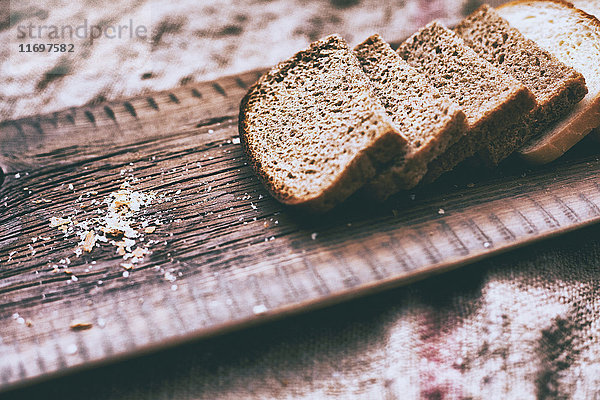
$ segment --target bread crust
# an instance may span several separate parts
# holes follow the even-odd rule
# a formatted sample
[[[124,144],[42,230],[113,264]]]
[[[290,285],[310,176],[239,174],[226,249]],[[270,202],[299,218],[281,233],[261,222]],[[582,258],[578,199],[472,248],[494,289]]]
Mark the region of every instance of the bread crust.
[[[576,143],[582,139],[595,128],[600,126],[600,96],[597,96],[584,104],[580,104],[572,111],[567,120],[559,121],[560,131],[562,133],[542,138],[538,141],[519,150],[520,157],[533,164],[545,164],[553,161],[560,157]]]

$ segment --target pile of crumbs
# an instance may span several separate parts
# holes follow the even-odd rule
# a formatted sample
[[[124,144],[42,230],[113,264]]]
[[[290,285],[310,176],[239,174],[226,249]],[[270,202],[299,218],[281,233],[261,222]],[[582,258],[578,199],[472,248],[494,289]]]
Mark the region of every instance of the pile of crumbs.
[[[135,215],[143,208],[149,206],[157,196],[152,192],[145,193],[133,190],[127,181],[121,185],[119,190],[111,193],[102,202],[98,202],[100,206],[96,211],[100,215],[78,222],[72,216],[50,218],[50,226],[58,229],[64,233],[66,238],[72,235],[78,236],[80,241],[74,250],[75,256],[80,257],[84,252],[91,253],[95,247],[100,247],[104,244],[114,246],[117,254],[125,261],[120,265],[125,269],[124,276],[129,276],[128,270],[132,269],[135,264],[143,260],[144,256],[150,253],[149,247],[158,241],[144,241],[144,234],[152,234],[160,223],[158,219],[152,222],[148,219],[141,218]],[[56,270],[59,266],[54,266]]]

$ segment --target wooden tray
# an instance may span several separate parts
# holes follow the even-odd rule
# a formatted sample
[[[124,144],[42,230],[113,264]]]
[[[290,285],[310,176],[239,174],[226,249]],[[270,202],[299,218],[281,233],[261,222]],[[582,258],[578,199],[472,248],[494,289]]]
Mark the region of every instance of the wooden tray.
[[[245,91],[263,71],[254,71],[173,90],[8,122],[0,124],[0,165],[5,172],[0,194],[0,390],[83,367],[87,367],[196,338],[200,338],[411,282],[526,243],[587,225],[600,219],[599,161],[595,155],[571,157],[532,172],[518,165],[487,173],[464,169],[444,178],[442,183],[417,192],[401,194],[380,207],[355,198],[328,216],[313,218],[285,208],[270,198],[247,165],[236,138],[238,104]],[[146,238],[156,240],[151,254],[126,277],[113,247],[105,246],[76,258],[72,252],[78,241],[49,226],[49,218],[80,211],[80,216],[91,215],[95,207],[80,209],[82,202],[101,200],[119,187],[127,176],[137,177],[133,189],[168,194],[175,200],[149,206],[145,214],[164,223]],[[69,256],[69,268],[79,279],[75,282],[68,274],[52,272],[51,265]],[[77,331],[70,328],[73,319],[93,323],[92,329]]]

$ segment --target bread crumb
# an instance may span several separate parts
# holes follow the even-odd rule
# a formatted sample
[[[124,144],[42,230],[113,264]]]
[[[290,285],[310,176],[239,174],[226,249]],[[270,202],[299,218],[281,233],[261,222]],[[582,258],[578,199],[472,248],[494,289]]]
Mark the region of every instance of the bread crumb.
[[[64,232],[65,236],[78,235],[81,241],[74,250],[75,256],[80,257],[85,252],[89,252],[105,243],[109,243],[116,247],[117,253],[125,259],[131,258],[131,263],[136,263],[143,260],[143,256],[151,252],[146,248],[139,247],[132,251],[138,242],[144,241],[143,233],[153,233],[156,227],[148,227],[148,221],[136,219],[137,213],[143,207],[147,207],[156,197],[153,192],[145,193],[133,190],[128,182],[124,182],[117,191],[112,192],[101,201],[93,199],[90,205],[98,207],[94,216],[79,222],[75,221],[72,217],[50,217],[50,225]],[[98,191],[89,191],[79,197],[95,195]],[[60,261],[61,264],[70,264],[68,258]],[[106,236],[111,236],[118,240],[111,240]],[[160,223],[157,218],[156,223]]]
[[[442,208],[441,207],[438,211],[438,214],[442,215],[445,214],[445,210]]]
[[[164,275],[165,280],[170,281],[168,282],[173,282],[177,279],[176,276],[169,271],[166,271]]]
[[[317,240],[316,239],[318,235],[318,233],[317,232],[313,232],[311,235],[311,239],[313,240]]]
[[[64,225],[69,224],[72,222],[70,217],[65,218],[59,217],[51,217],[50,220],[50,227],[60,227]]]
[[[75,331],[79,331],[91,329],[94,325],[90,322],[78,321],[73,321],[70,325],[70,329]]]
[[[96,236],[94,232],[95,231],[88,231],[85,236],[85,238],[83,244],[83,250],[87,252],[91,252],[93,249],[96,243]]]

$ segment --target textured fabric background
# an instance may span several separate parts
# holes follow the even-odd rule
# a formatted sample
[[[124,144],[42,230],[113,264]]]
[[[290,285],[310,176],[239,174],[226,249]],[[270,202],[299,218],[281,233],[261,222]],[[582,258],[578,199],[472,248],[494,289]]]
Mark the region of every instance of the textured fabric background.
[[[347,399],[467,399],[600,398],[599,294],[600,280],[600,227],[592,227],[406,287],[323,310],[91,371],[73,375],[13,393],[9,398],[115,399]],[[72,3],[50,0],[43,3],[3,1],[0,11],[0,119],[14,118],[179,85],[276,63],[319,37],[338,31],[353,44],[376,31],[389,40],[400,39],[436,17],[450,24],[477,6],[477,2],[445,1],[306,0],[210,1],[186,0],[174,3],[147,0],[103,2],[89,0]],[[107,24],[130,19],[152,22],[152,42],[99,40],[76,54],[27,62],[13,53],[18,22],[77,23],[83,18]]]
[[[408,0],[249,0],[239,1],[217,0],[183,0],[175,2],[160,0],[116,0],[109,3],[97,0],[49,0],[42,3],[29,0],[0,0],[0,119],[10,119],[32,114],[50,112],[95,101],[138,94],[142,91],[168,89],[193,80],[203,80],[260,67],[270,66],[288,57],[314,40],[332,33],[339,33],[354,45],[376,31],[389,40],[396,40],[409,35],[436,17],[449,24],[458,21],[463,13],[477,6],[476,2],[463,4],[461,0],[440,1]],[[17,39],[19,26],[80,26],[85,19],[90,26],[127,25],[130,19],[136,25],[144,25],[150,30],[147,40],[101,38],[93,41],[75,38],[75,52],[66,54],[46,53],[27,55],[18,52],[18,44],[47,42],[36,38]]]

